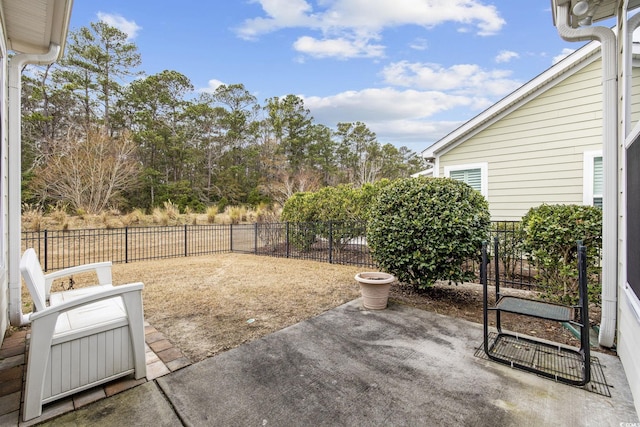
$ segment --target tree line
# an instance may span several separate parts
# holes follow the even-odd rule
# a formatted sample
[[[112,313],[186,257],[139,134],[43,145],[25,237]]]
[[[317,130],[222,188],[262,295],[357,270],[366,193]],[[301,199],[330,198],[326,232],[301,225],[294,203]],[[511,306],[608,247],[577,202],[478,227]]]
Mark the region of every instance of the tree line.
[[[65,56],[59,63],[43,67],[29,67],[23,74],[22,107],[22,145],[23,201],[39,207],[61,202],[77,212],[98,213],[108,208],[127,210],[135,208],[151,209],[169,200],[181,208],[199,211],[210,205],[282,203],[296,192],[343,184],[357,187],[380,180],[406,177],[424,168],[423,160],[408,149],[378,142],[375,134],[363,122],[339,123],[333,128],[315,122],[301,98],[294,95],[268,98],[262,103],[242,84],[221,85],[212,93],[198,93],[187,76],[171,69],[147,76],[141,69],[142,59],[137,47],[123,32],[103,22],[97,22],[69,33]]]

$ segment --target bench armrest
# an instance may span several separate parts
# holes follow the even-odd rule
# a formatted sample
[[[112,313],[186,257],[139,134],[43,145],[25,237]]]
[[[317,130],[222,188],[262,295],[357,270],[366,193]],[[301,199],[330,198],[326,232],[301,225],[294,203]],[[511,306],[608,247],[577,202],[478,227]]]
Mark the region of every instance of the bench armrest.
[[[45,279],[45,294],[47,298],[49,297],[52,284],[54,280],[80,273],[95,271],[98,278],[98,284],[101,285],[112,284],[112,276],[111,272],[112,262],[109,261],[105,262],[101,262],[88,264],[67,268],[44,275]]]
[[[124,295],[130,293],[136,292],[141,294],[144,284],[139,282],[130,284],[107,288],[105,290],[94,293],[71,300],[58,305],[48,307],[43,310],[32,313],[28,316],[32,323],[38,319],[53,315],[57,316],[62,313],[82,306],[102,300]]]

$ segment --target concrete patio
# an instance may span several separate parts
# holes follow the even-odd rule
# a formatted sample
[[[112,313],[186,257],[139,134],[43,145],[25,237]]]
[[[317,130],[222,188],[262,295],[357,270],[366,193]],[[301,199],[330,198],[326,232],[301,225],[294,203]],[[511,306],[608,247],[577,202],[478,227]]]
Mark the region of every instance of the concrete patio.
[[[619,426],[623,423],[639,423],[622,367],[617,357],[596,352],[612,397],[559,383],[488,361],[474,355],[482,340],[482,325],[396,304],[383,311],[362,310],[360,300],[355,300],[316,317],[203,361],[193,364],[48,421],[42,425],[235,426],[374,426],[379,425],[412,426],[470,425],[479,426]]]

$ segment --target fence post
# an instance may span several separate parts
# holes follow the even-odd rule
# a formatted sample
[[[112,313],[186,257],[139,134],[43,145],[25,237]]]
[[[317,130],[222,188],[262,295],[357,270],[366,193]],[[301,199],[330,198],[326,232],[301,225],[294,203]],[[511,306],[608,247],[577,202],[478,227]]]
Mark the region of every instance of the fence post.
[[[230,232],[229,230],[230,240],[230,252],[233,252],[233,223],[229,224]]]
[[[333,262],[333,221],[329,221],[329,263],[332,264]]]
[[[187,257],[188,255],[188,245],[187,228],[187,224],[185,224],[184,227],[184,256]]]
[[[125,263],[128,263],[128,226],[126,226],[125,229]]]
[[[254,223],[254,254],[257,255],[258,251],[258,222]]]
[[[285,224],[285,229],[286,233],[285,237],[286,243],[286,258],[289,258],[290,256],[289,236],[289,223],[288,220]]]
[[[48,271],[48,230],[45,229],[44,232],[44,272]]]

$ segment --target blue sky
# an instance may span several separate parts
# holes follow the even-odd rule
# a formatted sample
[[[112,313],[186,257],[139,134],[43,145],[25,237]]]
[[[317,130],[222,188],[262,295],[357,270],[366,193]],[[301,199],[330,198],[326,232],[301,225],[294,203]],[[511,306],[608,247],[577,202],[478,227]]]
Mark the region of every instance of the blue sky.
[[[123,30],[138,47],[142,57],[141,70],[150,75],[166,70],[176,70],[187,76],[199,91],[210,91],[220,84],[242,83],[263,105],[266,98],[291,94],[301,96],[316,122],[333,128],[339,122],[362,121],[378,135],[378,141],[421,151],[549,67],[560,58],[584,44],[564,42],[553,27],[550,0],[229,0],[171,2],[162,0],[74,0],[71,30],[102,20]]]

